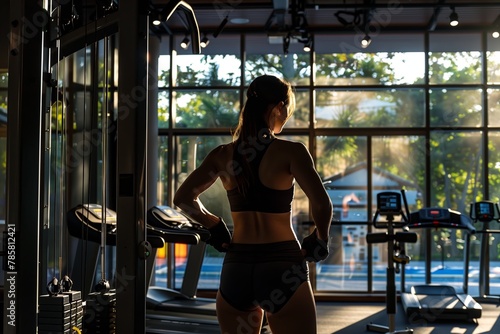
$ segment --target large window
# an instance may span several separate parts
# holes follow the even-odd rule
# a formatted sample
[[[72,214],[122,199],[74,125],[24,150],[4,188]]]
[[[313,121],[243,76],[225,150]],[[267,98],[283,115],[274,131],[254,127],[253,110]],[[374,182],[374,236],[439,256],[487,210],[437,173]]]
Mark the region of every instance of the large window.
[[[158,202],[171,204],[172,194],[186,176],[199,165],[208,152],[219,144],[229,142],[249,84],[257,75],[268,74],[280,75],[294,84],[298,107],[281,135],[285,138],[300,141],[309,148],[334,205],[335,220],[331,230],[330,256],[323,262],[312,267],[315,290],[325,292],[349,291],[362,293],[385,290],[385,264],[388,256],[385,244],[366,244],[366,233],[380,231],[371,225],[378,191],[405,191],[410,211],[432,206],[456,209],[468,217],[470,203],[481,199],[500,200],[499,155],[496,148],[500,146],[500,87],[498,42],[489,39],[483,46],[481,33],[462,34],[458,43],[452,34],[430,34],[426,35],[377,36],[378,45],[369,52],[356,48],[351,36],[316,35],[313,55],[303,51],[300,44],[290,44],[286,50],[279,39],[256,35],[221,36],[195,57],[177,49],[163,57],[159,101],[160,148]],[[412,260],[406,271],[407,285],[424,283],[425,261],[430,261],[436,282],[444,282],[452,275],[460,278],[450,282],[459,289],[464,266],[464,252],[472,251],[471,268],[478,267],[477,245],[483,241],[474,236],[468,249],[466,230],[441,230],[435,231],[420,230],[418,243],[407,246]],[[230,220],[230,212],[222,186],[217,182],[203,197],[206,207]],[[303,223],[310,221],[308,200],[298,187],[292,221],[300,239],[304,233]],[[200,288],[215,289],[219,276],[213,274],[213,266],[206,265],[211,274],[202,277]],[[205,262],[220,263],[220,255],[208,248]],[[492,272],[500,269],[500,259],[492,255]],[[472,274],[469,283],[471,290],[477,289],[478,278]],[[497,251],[498,243],[494,243],[492,252]]]

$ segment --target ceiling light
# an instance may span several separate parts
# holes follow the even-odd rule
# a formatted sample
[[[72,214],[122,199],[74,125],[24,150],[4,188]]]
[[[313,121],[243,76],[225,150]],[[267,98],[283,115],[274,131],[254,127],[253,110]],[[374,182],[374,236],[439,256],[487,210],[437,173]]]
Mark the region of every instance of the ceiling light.
[[[367,33],[364,38],[361,41],[361,46],[362,48],[366,48],[370,45],[371,41],[371,39],[369,35]]]
[[[234,24],[246,24],[250,22],[250,20],[246,18],[233,18],[229,20],[231,21],[230,22]]]
[[[500,15],[498,15],[494,22],[492,24],[492,28],[491,33],[493,38],[495,38],[495,39],[500,37]]]
[[[306,52],[310,52],[312,48],[312,41],[310,38],[304,45],[303,50]]]
[[[450,26],[457,26],[459,24],[458,19],[458,15],[455,11],[455,9],[454,7],[450,7],[452,11],[449,18],[450,18]]]
[[[206,48],[210,42],[210,41],[205,34],[204,36],[201,40],[200,42],[200,46],[203,48]]]
[[[186,36],[181,42],[180,44],[181,48],[186,49],[190,45],[190,41],[188,37]]]

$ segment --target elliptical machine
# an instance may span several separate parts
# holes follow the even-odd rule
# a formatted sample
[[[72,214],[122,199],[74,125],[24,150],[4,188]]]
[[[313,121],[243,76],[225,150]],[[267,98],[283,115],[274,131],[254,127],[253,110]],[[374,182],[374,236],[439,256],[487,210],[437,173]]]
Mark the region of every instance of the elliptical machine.
[[[406,243],[413,243],[417,242],[417,234],[413,232],[408,232],[405,226],[408,222],[408,206],[404,194],[404,190],[402,190],[406,214],[402,211],[401,194],[397,192],[382,192],[377,194],[377,209],[372,221],[374,228],[387,228],[387,232],[368,233],[366,236],[367,243],[387,243],[388,261],[387,260],[386,279],[386,309],[388,316],[388,326],[371,323],[367,325],[367,330],[384,333],[406,334],[413,333],[413,329],[408,328],[401,330],[395,330],[395,319],[397,303],[397,292],[395,275],[400,272],[400,265],[407,265],[410,261],[410,257],[406,255],[404,245]],[[396,227],[402,227],[404,232],[393,232]],[[402,216],[401,221],[395,221],[395,216]],[[379,215],[387,218],[384,220],[378,220]]]

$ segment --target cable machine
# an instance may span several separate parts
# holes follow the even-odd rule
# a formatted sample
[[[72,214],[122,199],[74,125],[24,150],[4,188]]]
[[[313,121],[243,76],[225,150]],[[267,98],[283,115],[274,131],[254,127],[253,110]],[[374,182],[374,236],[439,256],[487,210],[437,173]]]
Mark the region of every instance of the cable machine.
[[[116,301],[117,331],[124,334],[144,331],[145,298],[147,285],[145,270],[147,257],[151,254],[145,226],[146,209],[155,198],[148,194],[148,176],[149,138],[157,135],[149,132],[149,77],[149,5],[147,1],[133,0],[111,0],[97,1],[75,0],[62,2],[54,1],[23,0],[11,2],[11,21],[9,72],[9,125],[8,170],[9,176],[7,225],[11,231],[16,254],[10,257],[13,266],[5,274],[5,286],[11,286],[16,293],[4,295],[4,304],[13,307],[4,317],[3,333],[35,333],[39,324],[38,308],[42,304],[40,294],[48,292],[48,301],[63,286],[69,287],[72,278],[64,273],[72,271],[68,259],[74,251],[71,239],[63,228],[66,210],[80,202],[92,203],[101,202],[103,207],[116,206],[116,222],[120,235],[116,241]],[[193,53],[200,53],[198,25],[192,9],[183,1],[169,1],[162,12],[166,21],[176,9],[184,10],[191,28]],[[108,268],[111,263],[106,252],[107,235],[102,232],[99,247],[101,265],[99,286],[107,292],[109,280]],[[120,60],[117,88],[112,91],[108,74],[115,71],[109,66],[116,57]],[[112,38],[117,42],[113,49],[119,52],[105,54],[104,71],[98,67],[98,50],[106,50]],[[109,227],[108,215],[101,215],[101,232]],[[53,91],[55,95],[53,114],[48,107]],[[23,258],[23,271],[17,272],[17,260]],[[84,251],[80,254],[84,261],[89,249],[83,244]],[[79,53],[84,66],[76,61]],[[109,143],[108,138],[116,139],[116,143]],[[99,48],[99,40],[107,46]],[[100,72],[104,80],[97,79]],[[75,276],[75,281],[85,281]],[[99,118],[97,110],[103,112]]]

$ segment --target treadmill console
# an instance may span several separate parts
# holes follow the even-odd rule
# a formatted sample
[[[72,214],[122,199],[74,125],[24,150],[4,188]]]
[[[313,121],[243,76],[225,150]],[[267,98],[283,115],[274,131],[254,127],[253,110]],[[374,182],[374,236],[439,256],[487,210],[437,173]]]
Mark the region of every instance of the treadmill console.
[[[75,207],[68,211],[67,216],[68,233],[77,238],[91,241],[99,243],[101,242],[101,231],[103,226],[106,226],[106,243],[112,245],[116,245],[116,238],[117,216],[115,212],[107,208],[103,209],[101,205],[97,204],[83,204]]]
[[[191,227],[192,225],[187,218],[177,211],[168,206],[155,206],[150,209],[148,213],[151,219],[148,219],[148,223],[152,224],[153,226],[157,226],[161,221],[163,225],[169,225],[169,227],[174,228],[187,227]]]
[[[117,217],[115,212],[107,208],[104,211],[105,216],[103,217],[103,209],[101,205],[95,204],[84,204],[75,210],[75,213],[79,216],[89,224],[99,224],[99,225],[103,223],[103,218],[106,224],[112,225],[116,225]]]
[[[196,235],[202,240],[206,240],[211,235],[206,228],[197,222],[191,221],[185,216],[171,207],[164,205],[160,206],[155,206],[149,209],[147,213],[147,222],[150,227],[157,229],[161,229],[164,231],[171,233],[173,232],[188,235]]]
[[[448,228],[467,229],[471,231],[476,231],[468,218],[457,211],[451,209],[439,208],[424,208],[412,213],[411,212],[408,226],[414,228]]]
[[[500,216],[499,209],[497,204],[491,201],[479,201],[481,202],[471,203],[470,216],[474,221],[489,222],[495,220],[499,220]]]

